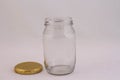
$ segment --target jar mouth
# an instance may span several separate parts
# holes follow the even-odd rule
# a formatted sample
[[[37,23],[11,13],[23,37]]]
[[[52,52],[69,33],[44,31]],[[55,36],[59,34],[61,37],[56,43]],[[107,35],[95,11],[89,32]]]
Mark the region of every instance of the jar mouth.
[[[73,24],[72,17],[48,17],[46,18],[45,19],[45,25],[48,25],[56,23],[63,23],[72,25]]]

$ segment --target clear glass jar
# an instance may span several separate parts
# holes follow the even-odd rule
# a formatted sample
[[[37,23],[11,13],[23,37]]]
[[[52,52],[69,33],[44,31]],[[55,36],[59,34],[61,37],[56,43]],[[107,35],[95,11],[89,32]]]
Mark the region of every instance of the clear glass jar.
[[[57,75],[61,75],[68,74],[74,71],[75,64],[76,60],[76,49],[75,36],[75,32],[72,26],[73,25],[72,18],[68,17],[66,18],[46,18],[45,23],[45,28],[43,34],[43,41],[44,57],[44,62],[47,72],[51,74]]]

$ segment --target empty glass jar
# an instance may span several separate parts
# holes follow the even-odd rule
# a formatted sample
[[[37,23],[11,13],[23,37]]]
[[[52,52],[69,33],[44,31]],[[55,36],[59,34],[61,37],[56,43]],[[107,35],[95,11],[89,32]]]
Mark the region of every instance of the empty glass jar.
[[[75,36],[75,32],[72,26],[73,24],[72,18],[68,17],[66,18],[62,18],[56,17],[58,18],[46,18],[45,23],[45,28],[43,34],[43,41],[44,57],[44,62],[47,72],[51,74],[57,75],[61,75],[68,74],[74,71],[75,64],[76,60],[76,51]]]

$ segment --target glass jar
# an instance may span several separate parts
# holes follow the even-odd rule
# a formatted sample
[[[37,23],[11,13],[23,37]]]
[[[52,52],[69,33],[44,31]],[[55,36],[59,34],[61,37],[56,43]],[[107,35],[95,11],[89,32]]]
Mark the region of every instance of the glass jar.
[[[68,74],[74,71],[75,64],[76,60],[76,49],[75,36],[75,32],[72,26],[73,25],[72,18],[68,17],[66,18],[62,18],[56,17],[58,18],[46,18],[45,23],[45,28],[43,34],[43,41],[44,57],[44,61],[45,67],[48,73],[56,75],[61,75]]]

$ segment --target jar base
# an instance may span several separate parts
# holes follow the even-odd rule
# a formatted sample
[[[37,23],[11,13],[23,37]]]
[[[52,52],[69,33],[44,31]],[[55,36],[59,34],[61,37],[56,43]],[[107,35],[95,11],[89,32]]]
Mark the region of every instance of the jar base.
[[[48,73],[52,74],[53,75],[60,75],[58,76],[62,75],[66,75],[69,74],[73,72],[73,69],[68,65],[54,65],[56,66],[52,66],[48,68],[47,69]]]

